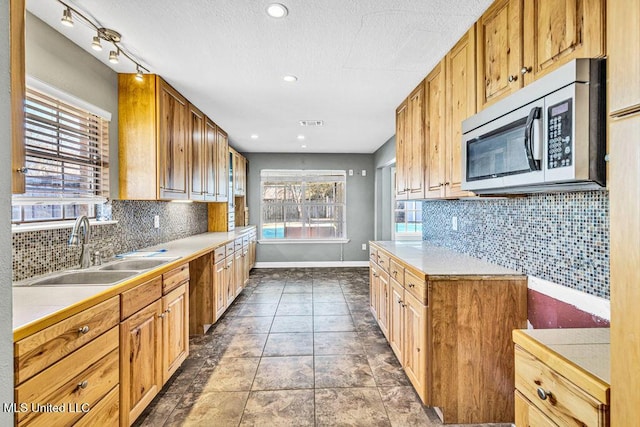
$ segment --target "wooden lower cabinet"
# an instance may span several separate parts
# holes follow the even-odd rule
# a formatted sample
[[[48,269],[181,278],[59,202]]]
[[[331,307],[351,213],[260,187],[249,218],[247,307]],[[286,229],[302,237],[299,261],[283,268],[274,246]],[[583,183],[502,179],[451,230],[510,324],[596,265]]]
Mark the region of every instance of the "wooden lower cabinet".
[[[554,427],[557,425],[554,423],[538,409],[534,406],[519,392],[515,390],[515,425],[519,427]]]
[[[121,426],[129,427],[155,397],[162,387],[162,320],[160,316],[162,312],[162,300],[157,300],[131,316],[120,324],[120,342],[121,364],[120,368],[121,402]]]
[[[214,264],[214,287],[213,285],[215,296],[215,320],[218,320],[224,313],[227,307],[227,290],[226,286],[227,282],[227,260],[224,258]]]
[[[378,299],[379,297],[377,316],[377,320],[384,335],[388,337],[389,313],[390,282],[389,274],[382,270],[378,279]]]
[[[379,269],[375,263],[371,262],[370,265],[370,308],[373,315],[377,322],[378,316],[377,312],[379,304]]]
[[[245,265],[244,261],[243,252],[241,248],[236,250],[234,258],[234,278],[233,282],[234,292],[234,299],[241,293],[244,288],[244,273]]]
[[[167,382],[188,356],[189,352],[189,332],[188,315],[189,307],[188,284],[183,284],[166,295],[162,299],[162,307],[163,311],[162,315],[163,347],[163,384]]]
[[[119,404],[120,398],[119,386],[115,386],[110,392],[91,408],[92,409],[76,423],[73,427],[118,426],[119,422],[119,416],[120,408]]]
[[[426,255],[423,267],[428,272],[420,271],[394,254],[377,247],[377,257],[370,260],[371,298],[372,310],[393,351],[402,365],[407,376],[425,405],[436,407],[444,423],[508,423],[514,421],[514,368],[512,330],[526,327],[527,311],[527,279],[515,272],[488,274],[489,266],[478,277],[468,273],[455,275],[438,273],[431,274]],[[384,271],[375,260],[380,260],[391,266],[391,279],[387,275],[389,297],[385,307],[382,296]],[[457,255],[437,253],[441,248],[432,249],[434,258],[448,259]],[[461,259],[451,261],[461,265],[469,261]],[[406,254],[407,248],[400,246],[399,250]]]

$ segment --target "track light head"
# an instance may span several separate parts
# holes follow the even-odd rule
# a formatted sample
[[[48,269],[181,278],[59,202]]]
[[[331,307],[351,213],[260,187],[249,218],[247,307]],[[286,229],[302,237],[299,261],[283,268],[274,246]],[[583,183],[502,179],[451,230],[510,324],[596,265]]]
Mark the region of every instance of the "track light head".
[[[98,51],[102,51],[102,47],[101,43],[100,38],[99,36],[94,36],[93,39],[92,44],[91,46],[93,50]]]
[[[109,62],[113,63],[114,64],[118,64],[119,62],[119,51],[115,51],[111,50],[109,54]]]
[[[143,82],[143,72],[139,65],[136,68],[136,72],[135,79],[141,82],[142,80]]]
[[[74,25],[71,9],[68,6],[63,12],[63,16],[61,19],[61,23],[66,26],[69,27],[73,27]]]

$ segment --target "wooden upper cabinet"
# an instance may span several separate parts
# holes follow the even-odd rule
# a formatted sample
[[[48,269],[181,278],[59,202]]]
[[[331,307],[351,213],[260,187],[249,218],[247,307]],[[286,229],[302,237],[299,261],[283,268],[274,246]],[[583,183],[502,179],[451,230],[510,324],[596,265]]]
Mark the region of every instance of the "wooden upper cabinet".
[[[395,185],[396,198],[402,200],[406,200],[408,194],[409,188],[407,180],[407,169],[408,171],[407,154],[408,150],[407,143],[407,127],[408,105],[406,99],[396,110],[396,187]]]
[[[232,154],[233,158],[233,184],[234,196],[246,194],[246,158],[236,151],[234,150],[229,150]]]
[[[561,65],[575,58],[602,57],[605,53],[605,0],[525,0],[524,5],[523,33],[524,47],[523,52],[524,58],[520,73],[524,78],[524,85],[531,82]]]
[[[188,158],[187,133],[188,101],[163,80],[158,79],[158,122],[159,138],[158,145],[160,153],[160,199],[184,199],[188,198],[187,174],[189,166]]]
[[[191,166],[189,172],[189,192],[191,200],[204,200],[207,192],[206,170],[207,166],[207,148],[205,144],[205,116],[194,106],[189,103],[189,131],[188,135],[189,147],[191,155]]]
[[[24,125],[24,102],[26,93],[25,72],[25,0],[10,0],[10,62],[11,82],[12,156],[12,194],[25,193],[25,176],[22,171],[25,166]]]
[[[516,91],[523,86],[520,74],[522,63],[522,0],[496,0],[477,21],[477,42],[478,111],[501,98]]]
[[[156,75],[144,75],[142,82],[137,80],[134,74],[119,74],[119,135],[120,199],[154,200],[186,199],[188,195],[188,148],[189,108],[186,99]]]
[[[407,148],[405,160],[408,167],[407,181],[408,187],[408,199],[424,198],[424,157],[425,135],[425,119],[424,86],[422,82],[410,95],[408,99]]]
[[[205,166],[204,170],[205,190],[205,200],[210,201],[216,201],[217,199],[216,175],[218,170],[221,166],[217,162],[217,126],[207,117],[205,117],[204,132],[204,159]]]
[[[216,201],[220,201],[223,202],[228,200],[229,180],[228,172],[229,170],[229,155],[228,136],[223,130],[218,127],[217,130],[216,146],[217,144],[216,155]]]
[[[445,127],[445,63],[444,60],[435,66],[426,78],[424,83],[425,91],[425,150],[426,154],[425,189],[425,198],[435,198],[444,197],[445,179],[445,140],[446,136]]]
[[[620,116],[640,111],[640,24],[640,2],[636,0],[609,0],[607,10],[607,31],[606,35],[609,53],[607,63],[610,84],[607,86],[609,109],[611,116]]]
[[[461,190],[462,173],[461,175],[462,165],[461,153],[462,147],[462,121],[476,113],[476,65],[475,26],[473,26],[460,40],[445,57],[446,81],[446,120],[447,134],[445,176],[445,197],[459,197],[472,196],[473,193]]]

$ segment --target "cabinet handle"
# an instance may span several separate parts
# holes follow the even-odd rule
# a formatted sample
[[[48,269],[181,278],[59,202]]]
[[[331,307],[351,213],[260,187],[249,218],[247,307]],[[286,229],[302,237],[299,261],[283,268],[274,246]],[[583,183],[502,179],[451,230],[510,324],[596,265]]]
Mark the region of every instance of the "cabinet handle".
[[[415,287],[415,284],[410,283],[408,286],[411,288]]]
[[[90,329],[89,326],[86,325],[78,329],[78,333],[80,334],[84,334],[88,333]]]
[[[548,392],[546,391],[541,387],[537,389],[537,391],[538,397],[542,400],[546,400],[550,395],[551,397],[551,392]]]
[[[86,389],[88,386],[88,382],[89,381],[85,380],[79,383],[78,384],[78,388],[81,389]]]
[[[392,273],[394,276],[395,277],[397,277],[398,271],[394,270]]]
[[[532,67],[529,67],[525,66],[521,68],[521,74],[524,75],[532,71]]]
[[[158,316],[159,318],[163,318],[165,317],[165,313],[163,312],[164,313],[160,313]]]
[[[508,81],[511,82],[509,83],[517,81],[517,75],[511,75],[508,77]]]
[[[399,297],[397,300],[398,304],[402,304],[402,301]]]
[[[171,309],[169,308],[165,311],[168,313],[172,312],[171,311]]]

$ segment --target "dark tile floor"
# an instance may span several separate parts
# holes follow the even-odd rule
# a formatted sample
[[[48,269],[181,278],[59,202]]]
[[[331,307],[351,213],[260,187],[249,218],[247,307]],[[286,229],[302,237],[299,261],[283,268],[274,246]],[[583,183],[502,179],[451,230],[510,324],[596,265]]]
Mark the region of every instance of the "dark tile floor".
[[[255,269],[251,272],[249,284],[224,315],[205,336],[190,338],[190,356],[137,421],[136,426],[397,426],[429,426],[441,424],[433,410],[422,405],[369,310],[368,268],[312,269]]]

